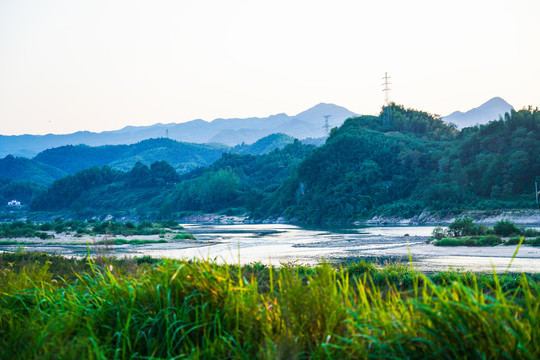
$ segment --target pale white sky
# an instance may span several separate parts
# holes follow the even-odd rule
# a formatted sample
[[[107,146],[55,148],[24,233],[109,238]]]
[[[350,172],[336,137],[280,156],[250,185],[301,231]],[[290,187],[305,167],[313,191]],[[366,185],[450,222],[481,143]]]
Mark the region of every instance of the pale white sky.
[[[284,1],[278,0],[154,1],[0,0],[0,134],[23,134],[68,133],[80,130],[100,131],[117,129],[124,126],[187,121],[198,118],[266,116],[282,112],[293,115],[320,102],[331,102],[362,114],[378,114],[384,98],[381,88],[383,72],[388,71],[392,79],[391,99],[406,106],[444,115],[456,110],[468,110],[495,96],[500,96],[517,108],[527,105],[540,106],[540,0],[480,0]]]

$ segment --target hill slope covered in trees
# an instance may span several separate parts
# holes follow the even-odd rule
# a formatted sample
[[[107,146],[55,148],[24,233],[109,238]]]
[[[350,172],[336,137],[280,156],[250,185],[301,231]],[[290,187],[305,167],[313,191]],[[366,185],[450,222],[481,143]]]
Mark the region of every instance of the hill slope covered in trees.
[[[150,167],[139,162],[128,172],[114,170],[107,166],[84,169],[56,181],[44,192],[35,198],[31,208],[36,211],[71,211],[82,215],[99,214],[106,212],[138,214],[143,217],[161,217],[168,218],[178,213],[188,211],[202,211],[209,212],[237,208],[241,212],[258,207],[261,200],[266,198],[279,187],[279,184],[289,176],[291,167],[299,162],[314,149],[314,145],[303,145],[298,140],[281,150],[277,149],[265,155],[245,155],[224,153],[220,160],[208,167],[201,167],[181,177],[166,161],[154,162]]]
[[[288,218],[293,218],[303,222],[348,222],[375,215],[411,216],[424,210],[488,209],[534,206],[534,178],[540,174],[540,112],[536,109],[513,111],[503,119],[458,131],[430,114],[393,105],[383,111],[379,117],[364,116],[347,120],[342,127],[333,130],[325,145],[317,149],[301,163],[296,174],[289,179],[274,196],[273,206],[267,214],[285,213]]]
[[[290,220],[306,223],[346,223],[381,215],[412,217],[426,210],[449,212],[472,209],[534,208],[534,180],[540,173],[540,111],[529,109],[513,111],[502,119],[459,131],[433,115],[393,104],[383,110],[379,116],[364,116],[348,119],[340,128],[334,128],[324,146],[303,145],[298,141],[264,155],[226,154],[210,166],[200,167],[180,176],[166,162],[154,163],[149,167],[139,162],[127,173],[106,167],[84,170],[57,181],[44,193],[35,199],[33,209],[38,210],[68,210],[82,213],[125,212],[136,213],[141,216],[169,218],[188,212],[221,212],[238,214],[246,212],[256,219],[284,216]]]

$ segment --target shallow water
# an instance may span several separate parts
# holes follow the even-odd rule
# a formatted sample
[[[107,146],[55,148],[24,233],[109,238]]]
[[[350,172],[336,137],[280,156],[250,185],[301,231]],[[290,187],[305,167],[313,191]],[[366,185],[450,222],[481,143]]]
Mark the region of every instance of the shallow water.
[[[148,255],[155,257],[182,258],[201,258],[214,260],[219,263],[242,264],[257,262],[275,265],[283,263],[306,264],[315,264],[323,260],[333,262],[343,262],[367,259],[380,263],[400,261],[408,262],[410,253],[416,268],[423,271],[435,271],[446,270],[450,268],[483,272],[492,272],[492,266],[499,272],[504,272],[510,263],[516,246],[502,246],[477,248],[463,247],[437,247],[426,243],[433,230],[434,226],[401,226],[330,228],[325,229],[305,228],[283,224],[246,224],[224,225],[185,224],[186,231],[194,234],[197,240],[171,241],[167,243],[112,246],[108,248],[96,247],[91,250],[121,257],[141,256]],[[512,264],[510,271],[540,272],[540,248],[522,246]],[[88,250],[87,245],[72,245],[56,243],[53,245],[27,246],[28,251],[43,251],[71,256],[84,256]]]
[[[409,249],[415,266],[423,271],[436,271],[452,269],[487,272],[492,272],[492,263],[497,272],[506,271],[516,247],[512,246],[502,246],[483,248],[474,248],[464,247],[448,248],[436,247],[426,243],[433,230],[434,226],[397,226],[358,228],[357,227],[343,228],[313,229],[281,224],[199,225],[184,225],[187,231],[192,233],[200,240],[219,242],[212,245],[179,249],[173,243],[148,245],[134,249],[138,255],[149,255],[157,257],[184,258],[203,258],[233,264],[239,263],[243,264],[255,262],[277,265],[281,263],[315,264],[323,260],[334,262],[344,262],[358,260],[364,258],[380,263],[400,261],[409,262]],[[522,246],[509,271],[540,272],[540,249],[527,246]]]

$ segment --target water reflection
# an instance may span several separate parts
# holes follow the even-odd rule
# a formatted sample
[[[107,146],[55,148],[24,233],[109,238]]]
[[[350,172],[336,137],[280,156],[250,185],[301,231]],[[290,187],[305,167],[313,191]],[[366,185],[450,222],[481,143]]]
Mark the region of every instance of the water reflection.
[[[441,248],[426,243],[433,230],[434,226],[419,226],[324,228],[301,228],[293,225],[273,224],[249,224],[244,225],[185,225],[187,231],[191,232],[200,240],[219,242],[213,245],[178,249],[172,244],[151,245],[139,250],[139,254],[177,258],[201,258],[214,260],[221,263],[244,263],[259,262],[276,265],[282,263],[315,264],[323,260],[335,262],[342,262],[366,258],[381,263],[399,261],[408,261],[409,248],[416,268],[425,271],[435,271],[446,270],[450,267],[474,271],[491,271],[491,263],[499,271],[505,271],[515,250],[515,246],[500,246],[492,248]],[[523,247],[513,263],[510,271],[540,272],[540,249]],[[409,234],[409,244],[405,239],[404,234]]]

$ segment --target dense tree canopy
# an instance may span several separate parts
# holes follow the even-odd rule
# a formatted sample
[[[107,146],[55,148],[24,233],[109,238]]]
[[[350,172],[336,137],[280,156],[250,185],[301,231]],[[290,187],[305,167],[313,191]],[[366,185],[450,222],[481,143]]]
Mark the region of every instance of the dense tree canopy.
[[[303,161],[295,175],[286,182],[274,196],[274,206],[268,214],[283,212],[290,218],[295,218],[303,222],[346,222],[377,214],[400,216],[411,216],[424,210],[513,207],[533,206],[534,178],[540,174],[540,111],[528,109],[508,114],[502,119],[457,132],[454,126],[446,124],[436,116],[394,105],[382,110],[380,117],[364,116],[347,120],[341,128],[333,130],[325,145],[315,151]]]

